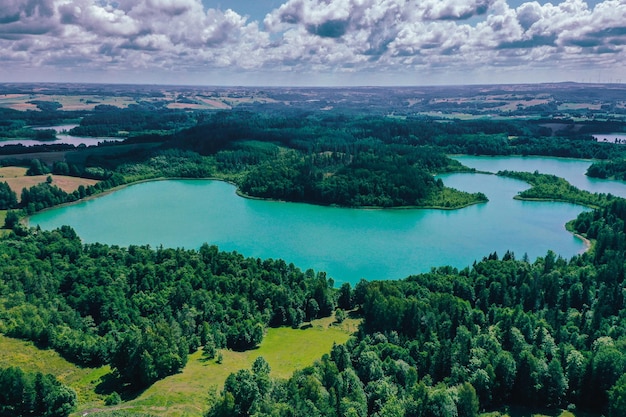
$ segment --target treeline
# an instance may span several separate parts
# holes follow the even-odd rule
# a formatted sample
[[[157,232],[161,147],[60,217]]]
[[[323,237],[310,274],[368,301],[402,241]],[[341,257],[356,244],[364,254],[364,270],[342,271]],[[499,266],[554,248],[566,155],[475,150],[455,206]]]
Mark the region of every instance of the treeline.
[[[187,354],[211,343],[217,349],[228,348],[238,350],[251,349],[261,342],[266,327],[287,325],[297,327],[304,321],[331,314],[336,304],[332,281],[324,273],[304,272],[281,260],[265,260],[246,258],[236,253],[221,252],[214,246],[203,245],[198,251],[131,246],[127,249],[99,244],[83,245],[72,229],[66,226],[54,231],[33,230],[21,236],[12,234],[0,240],[0,332],[9,336],[31,340],[42,347],[51,347],[75,363],[92,366],[111,364],[123,385],[129,383],[133,389],[144,387],[163,377],[179,371],[186,364]]]
[[[49,374],[45,375],[39,372],[33,373],[27,373],[16,367],[0,369],[0,416],[15,417],[67,417],[76,407],[76,393],[70,388],[60,383],[54,376]]]
[[[230,143],[251,139],[278,144],[291,148],[314,152],[333,151],[353,154],[365,140],[375,140],[386,144],[427,145],[439,147],[446,153],[455,153],[489,155],[514,155],[512,154],[605,159],[622,153],[621,149],[608,143],[599,143],[587,133],[558,131],[559,136],[553,136],[552,130],[545,126],[552,120],[497,120],[491,119],[469,120],[441,120],[429,117],[408,117],[400,119],[373,115],[364,116],[329,113],[325,114],[294,111],[286,115],[236,111],[220,112],[199,118],[197,126],[183,131],[173,137],[172,143],[179,147],[190,149],[205,155],[212,154],[226,147]],[[593,129],[602,127],[596,122]],[[611,121],[612,128],[617,122]]]
[[[392,133],[387,125],[366,127],[364,119],[333,116],[318,118],[299,117],[289,118],[242,112],[216,113],[207,118],[203,124],[180,133],[165,145],[189,150],[214,157],[217,172],[236,182],[243,193],[251,196],[292,201],[301,201],[327,205],[387,207],[437,205],[444,207],[458,207],[477,202],[486,201],[484,195],[472,195],[444,188],[442,183],[433,179],[432,173],[463,169],[460,164],[449,159],[437,148],[405,143],[391,135],[406,133],[396,124]]]
[[[52,184],[52,177],[48,176],[47,181],[21,190],[19,203],[17,197],[17,193],[11,189],[7,182],[0,182],[0,210],[9,210],[20,209],[24,214],[29,215],[46,208],[66,203],[70,203],[126,183],[127,181],[122,174],[97,167],[80,168],[76,165],[60,161],[54,162],[51,167],[37,159],[31,159],[26,175],[44,175],[48,174],[67,175],[91,179],[99,180],[96,184],[87,186],[81,185],[74,191],[69,193]],[[11,223],[15,220],[12,214],[10,218]],[[12,224],[7,227],[12,228]]]
[[[585,190],[581,190],[574,186],[564,179],[551,174],[541,174],[537,171],[532,173],[528,172],[518,172],[506,171],[499,171],[496,175],[518,179],[526,182],[532,185],[532,187],[519,193],[515,198],[520,199],[532,199],[554,201],[560,201],[582,205],[592,208],[598,208],[607,206],[615,199],[611,194],[599,193],[592,193]]]
[[[576,256],[568,261],[551,252],[531,263],[508,252],[501,257],[494,253],[464,270],[446,267],[398,281],[361,282],[349,292],[348,307],[358,307],[365,319],[359,333],[345,345],[336,346],[313,365],[297,372],[287,381],[268,380],[256,369],[239,371],[229,377],[221,394],[206,417],[257,415],[287,416],[296,415],[340,416],[476,416],[482,410],[493,410],[516,404],[534,408],[563,408],[603,413],[614,417],[623,416],[626,394],[626,322],[622,319],[626,312],[624,259],[626,254],[626,201],[617,198],[603,209],[581,214],[576,223],[577,231],[597,240],[595,252]]]

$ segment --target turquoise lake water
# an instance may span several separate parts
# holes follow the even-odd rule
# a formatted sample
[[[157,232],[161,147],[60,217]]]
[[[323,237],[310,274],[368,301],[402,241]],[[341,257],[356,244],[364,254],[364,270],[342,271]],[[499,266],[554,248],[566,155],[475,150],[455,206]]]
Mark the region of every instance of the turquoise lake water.
[[[446,185],[470,192],[483,191],[490,202],[458,210],[385,210],[351,209],[246,199],[236,195],[234,186],[220,181],[202,180],[169,180],[136,184],[99,198],[39,213],[31,217],[30,225],[50,229],[66,224],[72,226],[85,242],[99,242],[124,246],[134,244],[171,247],[197,248],[204,243],[214,244],[223,250],[235,250],[243,255],[264,258],[280,258],[301,268],[327,272],[337,283],[348,282],[354,284],[361,279],[397,279],[445,265],[463,268],[495,251],[500,255],[511,249],[518,258],[526,254],[533,260],[551,250],[567,259],[585,249],[583,242],[565,230],[564,224],[578,215],[585,208],[565,203],[515,201],[512,197],[529,186],[524,182],[485,174],[447,174],[440,176]],[[457,158],[467,166],[493,172],[503,169],[554,173],[567,179],[580,188],[626,196],[626,184],[612,181],[594,181],[584,177],[589,161],[548,158],[482,158],[462,156]]]

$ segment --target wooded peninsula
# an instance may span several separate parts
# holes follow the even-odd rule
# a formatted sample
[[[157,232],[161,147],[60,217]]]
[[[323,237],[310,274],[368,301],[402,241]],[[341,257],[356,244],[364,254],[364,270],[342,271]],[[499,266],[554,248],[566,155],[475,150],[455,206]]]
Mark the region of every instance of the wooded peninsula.
[[[532,186],[517,198],[564,201],[589,207],[568,225],[572,231],[593,242],[589,251],[566,260],[551,251],[535,260],[512,253],[488,253],[467,268],[441,267],[400,280],[336,284],[326,273],[276,259],[260,259],[221,250],[209,242],[196,249],[85,244],[69,225],[50,231],[27,227],[24,218],[38,211],[93,196],[138,181],[162,178],[214,178],[232,182],[245,197],[348,207],[461,209],[469,205],[489,203],[483,192],[469,193],[447,187],[435,174],[473,171],[447,155],[531,155],[594,159],[587,176],[620,179],[626,176],[626,145],[596,140],[593,133],[626,133],[626,87],[581,84],[388,89],[236,89],[140,86],[0,85],[0,140],[40,140],[36,146],[9,144],[0,147],[0,167],[24,170],[20,181],[0,181],[0,207],[5,216],[5,232],[0,239],[0,334],[32,342],[39,349],[52,349],[77,367],[106,369],[90,396],[53,374],[0,365],[0,416],[66,416],[78,412],[97,417],[175,415],[155,408],[131,409],[129,404],[157,382],[184,371],[191,355],[201,351],[204,362],[221,363],[224,352],[240,352],[258,348],[270,328],[305,329],[315,319],[328,318],[337,325],[351,319],[360,325],[350,338],[285,378],[276,378],[264,357],[257,358],[250,369],[235,369],[194,414],[201,416],[503,416],[519,405],[530,413],[626,416],[626,199],[581,190],[558,177],[541,173],[502,171],[497,174],[523,180]],[[95,146],[55,143],[60,133],[50,127],[68,125],[68,135],[107,138]],[[16,189],[27,177],[41,177],[41,183]],[[60,188],[58,180],[72,178],[72,188]]]

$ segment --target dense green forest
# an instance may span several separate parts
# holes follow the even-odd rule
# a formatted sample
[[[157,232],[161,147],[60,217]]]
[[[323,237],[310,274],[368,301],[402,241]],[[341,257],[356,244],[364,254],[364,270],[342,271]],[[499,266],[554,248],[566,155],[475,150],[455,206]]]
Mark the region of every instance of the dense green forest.
[[[626,180],[626,160],[622,158],[618,158],[606,161],[596,161],[588,168],[587,175],[591,177],[605,179]]]
[[[487,200],[483,193],[459,193],[433,178],[436,173],[468,170],[445,155],[452,153],[487,155],[537,155],[601,159],[589,168],[589,176],[623,179],[625,151],[620,145],[596,142],[589,133],[624,129],[622,121],[592,120],[577,123],[552,118],[455,120],[421,115],[394,117],[276,107],[267,112],[174,110],[142,100],[125,108],[99,104],[93,111],[67,112],[56,102],[36,102],[41,111],[18,112],[0,108],[0,138],[51,138],[53,132],[31,128],[81,119],[73,134],[128,137],[122,144],[108,143],[93,147],[37,146],[37,151],[64,152],[62,159],[50,164],[28,157],[21,146],[1,148],[5,165],[18,163],[28,167],[31,176],[51,173],[97,179],[99,184],[67,193],[47,182],[16,193],[0,181],[0,208],[9,209],[6,224],[12,230],[0,239],[0,332],[54,349],[73,362],[84,366],[111,365],[115,377],[101,389],[125,393],[135,393],[185,367],[187,355],[203,346],[207,353],[220,349],[246,350],[258,346],[268,326],[298,326],[314,318],[350,314],[363,319],[359,332],[345,345],[338,345],[318,361],[285,380],[273,380],[263,359],[230,376],[206,416],[471,416],[512,405],[586,410],[621,417],[626,409],[626,312],[625,299],[626,203],[622,198],[579,191],[560,178],[538,173],[498,173],[526,181],[533,186],[518,197],[563,200],[596,208],[572,221],[574,231],[595,241],[590,252],[565,260],[550,252],[537,260],[517,259],[514,253],[488,254],[483,260],[461,270],[445,267],[399,281],[365,282],[337,287],[323,272],[303,271],[283,261],[248,258],[204,244],[199,250],[84,244],[69,226],[50,232],[21,226],[18,215],[77,200],[134,181],[163,177],[220,178],[237,184],[242,195],[328,205],[393,207],[408,206],[455,208]],[[72,392],[51,377],[10,368],[0,371],[0,415],[67,415],[76,402]],[[557,123],[562,126],[557,132],[548,126]]]
[[[132,389],[139,389],[180,370],[186,363],[188,353],[209,343],[218,348],[251,349],[261,341],[266,326],[299,325],[306,320],[331,314],[335,306],[332,284],[323,273],[303,272],[281,260],[248,259],[236,253],[219,252],[216,247],[204,245],[197,251],[133,246],[126,248],[96,244],[84,245],[69,226],[50,232],[38,230],[25,231],[18,225],[19,235],[12,234],[1,241],[0,332],[7,335],[32,340],[42,347],[52,347],[72,362],[92,366],[110,363],[116,371],[121,383],[129,383]]]
[[[133,133],[140,132],[144,134],[148,132],[159,132],[164,133],[177,131],[183,128],[188,127],[196,123],[195,114],[178,110],[168,110],[162,104],[140,101],[136,104],[132,104],[123,109],[115,106],[102,104],[95,106],[94,111],[81,119],[80,125],[71,129],[70,134],[78,136],[97,136],[106,137],[127,136]]]

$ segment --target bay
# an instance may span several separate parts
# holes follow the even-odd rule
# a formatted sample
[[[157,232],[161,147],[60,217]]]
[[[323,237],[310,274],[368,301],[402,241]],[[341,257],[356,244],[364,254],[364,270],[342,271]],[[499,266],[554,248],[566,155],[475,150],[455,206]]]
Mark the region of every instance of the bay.
[[[503,255],[509,249],[519,258],[526,254],[533,260],[551,250],[567,259],[585,249],[583,242],[565,230],[565,223],[578,215],[585,208],[571,204],[550,202],[527,202],[512,200],[515,195],[529,186],[525,182],[486,174],[448,174],[440,176],[446,185],[463,190],[484,192],[491,201],[459,210],[402,209],[395,210],[353,209],[248,199],[238,196],[234,186],[224,182],[209,180],[167,180],[136,184],[99,198],[42,212],[31,217],[30,223],[49,230],[66,224],[72,226],[85,242],[98,242],[127,246],[133,244],[170,247],[197,248],[204,243],[214,244],[223,250],[235,250],[246,256],[265,258],[280,258],[301,268],[324,271],[338,283],[345,282],[356,283],[361,279],[397,279],[445,265],[463,268],[493,252]],[[583,174],[590,162],[584,161],[576,168],[567,160],[543,158],[541,171],[546,169]],[[491,170],[502,163],[512,170],[517,163],[530,166],[524,158],[510,158],[492,165]]]
[[[462,155],[452,157],[464,165],[481,171],[495,173],[504,170],[528,172],[537,171],[541,173],[556,175],[565,179],[573,185],[580,189],[592,192],[607,193],[626,198],[626,182],[592,178],[586,176],[585,174],[592,161],[577,159],[549,157],[523,156],[476,156]]]

